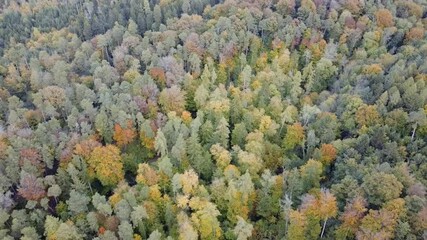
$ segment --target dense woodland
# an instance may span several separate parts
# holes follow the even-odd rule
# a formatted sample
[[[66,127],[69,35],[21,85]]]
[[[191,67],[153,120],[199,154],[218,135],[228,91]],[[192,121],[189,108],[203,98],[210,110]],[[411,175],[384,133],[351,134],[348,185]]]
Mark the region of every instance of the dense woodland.
[[[59,0],[0,0],[0,239],[48,240],[177,239],[273,239],[306,240],[319,239],[427,239],[427,37],[427,2],[422,0]]]

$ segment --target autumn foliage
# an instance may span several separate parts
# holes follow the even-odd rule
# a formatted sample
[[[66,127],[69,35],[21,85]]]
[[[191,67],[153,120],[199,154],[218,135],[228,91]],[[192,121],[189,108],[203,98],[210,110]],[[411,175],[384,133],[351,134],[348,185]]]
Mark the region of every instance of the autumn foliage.
[[[24,164],[29,164],[35,167],[40,171],[44,170],[45,165],[42,160],[42,157],[38,150],[34,148],[25,148],[20,151],[20,160],[19,162],[21,166],[26,165]]]
[[[407,41],[420,40],[424,38],[425,32],[423,28],[417,27],[413,27],[415,28],[412,28],[407,32],[405,37]]]
[[[288,149],[292,149],[298,145],[299,144],[301,144],[304,139],[304,129],[300,123],[296,123],[287,127],[287,132],[283,142],[285,148]]]
[[[337,151],[335,147],[331,144],[322,144],[320,151],[321,153],[321,161],[325,166],[329,165],[336,159]]]
[[[114,133],[113,138],[116,142],[119,147],[122,147],[127,145],[132,142],[135,138],[137,136],[136,131],[131,120],[128,120],[127,123],[126,128],[121,128],[123,127],[119,124],[117,122],[114,126]]]
[[[101,146],[94,148],[87,161],[89,166],[89,172],[92,176],[97,178],[105,186],[114,186],[121,181],[124,177],[122,158],[121,158],[119,149],[113,145],[109,145],[105,146]]]
[[[160,67],[154,67],[150,69],[149,73],[153,78],[159,82],[159,84],[164,86],[166,83],[166,78],[164,69]]]
[[[25,174],[22,174],[18,190],[19,195],[26,199],[27,200],[32,200],[36,201],[39,200],[45,196],[46,194],[45,188],[42,182],[33,175],[31,174],[23,173]]]
[[[240,240],[261,239],[314,240],[319,239],[358,240],[425,239],[427,234],[427,38],[426,0],[115,0],[111,1],[3,0],[0,7],[0,239],[97,240],[121,239]]]
[[[379,9],[375,14],[376,19],[377,23],[378,26],[384,28],[393,26],[394,24],[393,16],[389,10],[385,9]]]
[[[76,144],[74,151],[74,153],[81,156],[86,159],[90,157],[91,154],[94,149],[101,146],[101,143],[97,141],[94,137],[91,137],[87,139],[78,144]]]
[[[381,122],[381,117],[378,112],[375,106],[371,105],[364,105],[359,108],[356,113],[356,119],[357,123],[361,126],[371,126],[377,124]]]
[[[346,205],[343,214],[339,217],[342,222],[341,226],[337,229],[336,234],[338,238],[349,237],[354,236],[358,229],[361,223],[361,221],[365,214],[367,210],[366,205],[367,207],[367,202],[364,198],[360,197],[356,197],[348,203]]]

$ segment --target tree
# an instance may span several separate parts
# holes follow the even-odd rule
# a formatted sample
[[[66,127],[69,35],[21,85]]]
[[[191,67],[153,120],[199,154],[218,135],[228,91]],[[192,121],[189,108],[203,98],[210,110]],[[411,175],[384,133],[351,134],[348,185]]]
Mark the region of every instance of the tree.
[[[197,136],[192,136],[187,139],[186,146],[186,152],[188,156],[188,159],[191,165],[200,176],[201,178],[206,180],[211,178],[214,169],[212,160],[211,159],[209,152],[205,150],[201,144],[199,142]]]
[[[321,162],[310,159],[305,165],[301,166],[300,171],[303,182],[304,188],[305,190],[309,190],[314,187],[314,188],[318,188],[320,185],[320,181],[322,178],[323,166]]]
[[[159,86],[164,87],[166,84],[166,77],[164,69],[160,67],[151,67],[149,71],[150,76],[157,82]]]
[[[75,215],[87,212],[88,208],[87,206],[89,203],[90,202],[90,198],[84,194],[82,194],[74,190],[71,190],[70,195],[70,197],[66,202],[68,206],[69,211],[73,213]]]
[[[218,139],[214,139],[214,130],[215,130],[211,121],[210,120],[206,120],[201,126],[199,132],[201,144],[206,148],[215,144]],[[217,132],[216,137],[219,138],[220,138],[222,134],[221,133],[220,131],[215,131]],[[221,127],[222,129],[219,130],[223,131],[228,131],[228,129],[226,130]],[[216,127],[219,128],[219,127],[220,126]]]
[[[161,9],[159,5],[155,5],[153,12],[153,15],[156,26],[156,28],[158,28],[162,22],[162,14]]]
[[[171,88],[167,88],[163,90],[160,94],[159,98],[159,102],[162,107],[163,110],[166,114],[172,111],[175,111],[180,116],[185,109],[185,92],[182,91],[177,85],[173,85]]]
[[[322,238],[326,227],[327,220],[332,217],[336,216],[338,209],[336,203],[336,198],[326,189],[322,189],[315,195],[308,194],[303,197],[302,202],[300,209],[301,213],[305,215],[307,219],[308,228],[307,233],[309,237],[314,238],[320,234],[321,239]],[[323,226],[320,230],[319,221],[323,219]]]
[[[39,91],[41,98],[41,102],[38,102],[40,101],[36,99],[35,103],[37,102],[38,107],[41,111],[44,118],[46,119],[46,115],[50,116],[55,115],[56,115],[56,110],[60,110],[63,105],[64,105],[67,98],[66,99],[66,94],[64,89],[60,87],[56,86],[49,86],[44,88]]]
[[[195,192],[199,184],[199,178],[197,174],[193,169],[185,171],[183,174],[175,174],[172,179],[172,186],[173,190],[176,194],[180,189],[183,193],[187,195],[192,194]]]
[[[342,208],[346,205],[345,201],[348,199],[353,199],[359,196],[363,196],[363,190],[359,185],[358,180],[354,179],[356,178],[350,175],[346,175],[339,183],[331,185],[331,189],[334,194],[338,200],[339,206],[341,208]]]
[[[328,219],[336,216],[338,211],[337,206],[336,199],[334,195],[330,193],[330,191],[326,189],[322,189],[320,193],[319,199],[320,205],[319,215],[321,219],[323,219],[324,223],[322,228],[321,237],[322,239],[325,230],[327,221]]]
[[[383,70],[380,64],[373,64],[366,66],[364,69],[364,73],[368,75],[378,75],[383,72]]]
[[[370,105],[363,105],[357,110],[356,115],[356,121],[361,127],[364,126],[368,127],[381,123],[381,118],[379,114],[376,109],[376,106]]]
[[[107,216],[112,214],[112,210],[111,206],[107,201],[105,197],[105,196],[98,194],[100,193],[94,193],[96,194],[92,196],[92,203],[95,208],[99,211],[99,213],[103,214]]]
[[[379,9],[375,14],[377,25],[378,26],[382,28],[390,27],[394,25],[393,19],[393,15],[392,14],[389,10],[385,9]]]
[[[154,144],[155,150],[156,148],[157,153],[164,157],[165,156],[167,155],[168,151],[167,139],[166,138],[163,133],[161,129],[160,128],[157,132]]]
[[[86,159],[88,159],[93,150],[97,147],[99,147],[102,145],[93,137],[91,137],[87,139],[82,141],[82,142],[75,145],[75,148],[74,153],[81,156]]]
[[[143,183],[149,186],[152,186],[158,183],[159,179],[159,177],[156,171],[146,163],[144,163],[138,165],[138,169],[136,179],[137,183]]]
[[[423,37],[425,32],[423,28],[417,27],[413,27],[415,28],[412,28],[407,32],[405,37],[406,41],[410,42],[411,41],[421,40]]]
[[[197,89],[194,94],[194,100],[198,108],[202,108],[206,103],[207,99],[208,101],[209,94],[208,90],[205,85],[206,84],[202,84],[198,86]]]
[[[280,146],[276,144],[269,142],[265,142],[265,148],[264,153],[262,157],[263,161],[264,161],[265,167],[273,171],[275,171],[283,166],[283,152]]]
[[[300,123],[294,123],[293,125],[289,125],[287,128],[287,131],[285,137],[283,141],[283,146],[286,150],[290,150],[294,149],[297,145],[301,145],[303,143],[304,139],[304,129],[301,125]]]
[[[131,224],[127,221],[123,221],[119,226],[118,228],[118,232],[121,239],[133,239],[133,229]],[[153,240],[156,239],[161,239],[159,238],[151,238],[151,235],[154,235],[152,234],[151,233],[150,238],[148,238]]]
[[[181,213],[178,213],[177,217],[179,224],[179,240],[197,240],[198,238],[198,234],[197,232],[192,225],[190,220],[187,215],[183,212],[179,212]]]
[[[423,207],[416,215],[416,218],[414,222],[415,228],[415,230],[421,231],[426,229],[427,227],[427,207]]]
[[[416,130],[418,126],[423,126],[427,125],[427,119],[426,114],[424,110],[420,109],[419,111],[415,112],[411,112],[409,115],[409,121],[413,123],[413,129],[411,139],[412,142],[414,139]]]
[[[59,185],[56,184],[52,185],[52,186],[48,188],[47,195],[49,197],[54,197],[56,202],[58,202],[57,198],[61,195],[62,191]]]
[[[318,93],[326,89],[331,82],[332,78],[337,72],[338,69],[333,63],[330,59],[323,58],[319,60],[319,61],[316,65],[316,66],[314,70],[313,77],[309,78],[309,80],[307,80],[306,87],[306,91],[308,92],[312,91],[314,92],[318,92]]]
[[[181,8],[183,13],[188,14],[190,13],[191,9],[190,1],[188,0],[184,0],[182,4],[182,7]]]
[[[60,239],[69,240],[78,240],[83,239],[83,237],[79,232],[77,228],[72,221],[68,221],[65,223],[61,222],[60,220],[56,218],[51,216],[47,216],[45,222],[44,226],[45,228],[45,236],[50,240]]]
[[[396,230],[398,223],[398,219],[403,215],[405,202],[402,198],[397,198],[386,203],[382,209],[378,210],[369,210],[368,214],[361,220],[361,225],[358,232],[356,234],[356,238],[361,239],[370,239],[374,238],[383,239],[390,239],[394,238],[394,234]]]
[[[121,128],[123,127],[119,124],[117,122],[114,126],[114,131],[113,138],[117,143],[118,146],[121,147],[125,146],[129,144],[133,141],[136,136],[136,131],[131,120],[128,120],[126,126],[126,128]]]
[[[240,170],[243,172],[249,171],[250,173],[255,175],[259,173],[262,169],[263,167],[263,163],[261,157],[254,153],[245,151],[239,149],[237,156],[237,158],[239,165]]]
[[[177,140],[175,144],[172,148],[171,151],[171,158],[174,162],[174,164],[178,165],[178,166],[187,161],[186,147],[186,143],[182,134],[179,134]]]
[[[367,195],[368,201],[370,203],[379,206],[385,202],[399,197],[402,191],[403,186],[394,175],[382,172],[372,172],[371,174],[367,174],[363,179],[362,187]]]
[[[234,128],[231,135],[231,143],[233,146],[236,145],[240,146],[241,148],[244,146],[245,140],[248,134],[248,132],[244,124],[245,123],[239,123],[234,125]]]
[[[210,149],[210,151],[212,155],[216,162],[217,167],[222,170],[230,164],[231,160],[231,154],[223,147],[219,144],[214,144]]]
[[[37,174],[43,170],[44,170],[45,164],[41,161],[43,160],[41,155],[37,149],[33,148],[25,148],[20,151],[20,155],[19,164],[20,166],[24,166],[28,164],[28,165],[36,167],[36,170],[39,170],[34,174]]]
[[[262,188],[257,190],[257,202],[256,213],[266,219],[270,218],[270,217],[278,215],[280,211],[280,200],[283,195],[283,178],[280,176],[272,176],[269,170],[265,170],[261,176],[261,184]]]
[[[124,177],[123,165],[122,160],[119,149],[113,145],[109,145],[105,146],[100,146],[95,148],[87,161],[89,169],[89,173],[94,177],[98,178],[104,186],[114,186],[121,181]]]
[[[128,221],[130,217],[131,213],[131,207],[126,199],[120,199],[114,206],[114,212],[116,216],[121,222]]]
[[[22,229],[21,232],[23,236],[19,239],[25,240],[38,239],[40,239],[39,235],[37,233],[36,229],[33,227],[26,227]]]
[[[155,139],[156,135],[152,125],[149,120],[144,120],[142,124],[141,123],[139,138],[140,136],[141,141],[141,145],[148,151],[147,155],[150,157],[153,157],[155,148]]]
[[[219,121],[219,122],[215,131],[213,134],[214,142],[221,144],[223,147],[228,148],[229,136],[229,124],[225,118],[223,116]]]
[[[252,224],[249,223],[239,216],[237,218],[237,223],[234,229],[233,228],[233,233],[237,236],[237,240],[245,240],[252,236],[253,227]]]
[[[337,151],[335,147],[331,144],[322,144],[322,145],[320,150],[321,156],[320,160],[324,166],[328,166],[336,159]]]
[[[42,181],[38,178],[33,175],[29,174],[25,172],[21,172],[21,176],[18,191],[19,194],[27,200],[32,200],[37,201],[44,197],[46,194],[45,187]]]
[[[241,73],[239,77],[239,84],[237,84],[243,88],[241,89],[245,89],[249,88],[250,84],[251,84],[252,70],[250,66],[248,65],[246,65]]]
[[[328,112],[322,112],[317,115],[316,119],[310,126],[310,128],[314,130],[316,135],[320,140],[321,143],[329,143],[336,139],[337,134],[338,136],[339,130],[339,124],[336,115],[332,113]]]
[[[259,130],[263,133],[270,136],[274,136],[275,135],[277,130],[279,127],[279,125],[275,122],[271,118],[270,116],[262,116],[260,120]]]
[[[107,114],[105,109],[101,110],[100,109],[100,113],[98,113],[95,119],[95,127],[97,132],[103,137],[106,142],[111,143],[111,142],[113,135],[113,128],[112,124],[109,120],[109,118]]]
[[[220,224],[217,218],[220,214],[215,205],[205,200],[200,199],[197,197],[193,197],[189,203],[190,208],[194,211],[191,215],[191,220],[193,224],[199,232],[199,236],[203,239],[220,239],[222,234],[221,227],[220,229]]]
[[[359,196],[351,200],[345,207],[343,214],[338,218],[343,222],[336,231],[337,238],[342,239],[354,236],[358,229],[361,223],[361,221],[365,214],[367,210],[366,205],[367,207],[367,201],[363,198]]]
[[[227,208],[227,212],[226,216],[229,221],[233,223],[237,223],[237,215],[244,219],[248,219],[250,209],[254,201],[255,191],[254,184],[251,179],[251,175],[247,172],[240,176],[239,172],[233,165],[229,165],[224,171],[224,175],[230,178],[229,181],[229,185],[225,192],[224,198],[228,201]]]
[[[301,240],[306,239],[305,237],[305,233],[307,225],[307,220],[304,214],[298,211],[292,210],[291,210],[289,215],[290,223],[287,234],[287,238],[292,239],[296,239]]]

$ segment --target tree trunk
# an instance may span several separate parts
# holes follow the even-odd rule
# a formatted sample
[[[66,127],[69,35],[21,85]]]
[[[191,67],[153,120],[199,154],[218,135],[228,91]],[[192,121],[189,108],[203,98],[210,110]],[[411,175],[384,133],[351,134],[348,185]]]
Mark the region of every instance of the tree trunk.
[[[416,123],[414,128],[413,131],[411,138],[411,143],[413,141],[415,134],[417,126],[417,125]]]
[[[326,218],[324,222],[321,234],[321,238],[323,238],[324,233],[326,225],[328,219]]]

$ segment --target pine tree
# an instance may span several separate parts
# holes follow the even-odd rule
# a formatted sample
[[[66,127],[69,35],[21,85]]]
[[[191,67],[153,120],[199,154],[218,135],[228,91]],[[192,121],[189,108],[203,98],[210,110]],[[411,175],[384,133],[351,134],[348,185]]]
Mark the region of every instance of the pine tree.
[[[223,116],[219,121],[219,122],[215,131],[213,134],[214,142],[217,143],[221,144],[223,147],[228,148],[229,134],[229,125],[227,121]]]
[[[69,211],[75,215],[87,212],[88,208],[88,205],[90,201],[90,198],[84,194],[78,192],[74,190],[73,189],[70,193],[70,197],[66,202],[68,206]]]
[[[167,141],[161,129],[160,128],[157,132],[155,140],[155,142],[154,146],[158,154],[162,156],[166,156],[168,152],[168,148]]]
[[[186,153],[187,151],[189,161],[191,165],[200,176],[202,179],[207,180],[211,178],[213,171],[213,163],[209,154],[202,146],[199,142],[196,136],[192,136],[188,138],[186,145]]]

